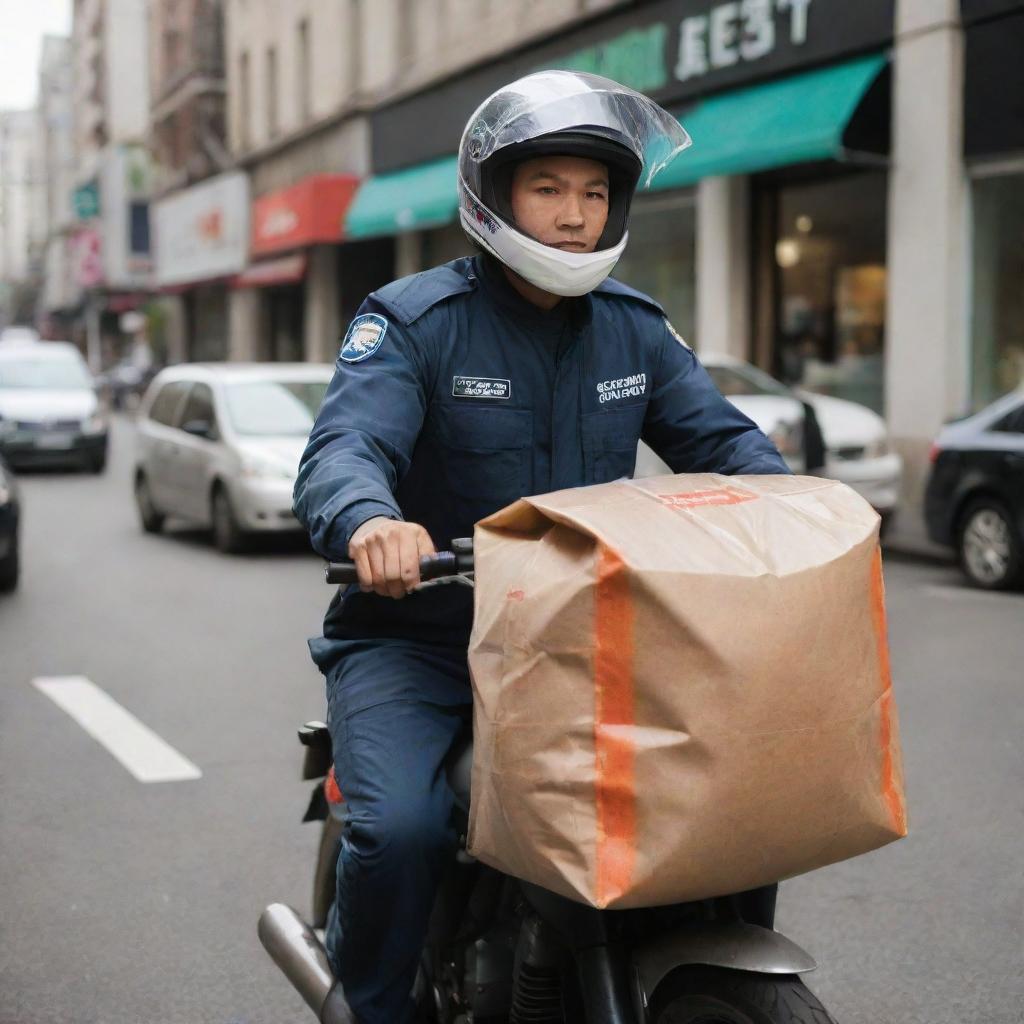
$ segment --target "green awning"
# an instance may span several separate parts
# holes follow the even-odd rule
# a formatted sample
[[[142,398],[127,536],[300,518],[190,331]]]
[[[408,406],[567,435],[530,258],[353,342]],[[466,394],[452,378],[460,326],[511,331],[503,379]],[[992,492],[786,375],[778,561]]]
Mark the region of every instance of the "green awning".
[[[345,237],[355,239],[394,234],[405,231],[426,229],[447,224],[455,218],[458,207],[457,174],[457,156],[450,156],[399,171],[370,177],[362,183],[346,215],[344,229]]]
[[[693,146],[680,155],[651,183],[652,192],[685,186],[709,176],[752,173],[791,164],[841,157],[844,133],[861,101],[888,61],[885,55],[877,54],[710,97],[679,116],[693,139]]]
[[[651,192],[687,186],[707,176],[751,173],[791,164],[840,157],[843,151],[843,136],[857,108],[888,61],[886,56],[878,54],[703,99],[680,117],[695,142],[653,181]],[[457,156],[448,156],[427,163],[366,179],[361,185],[345,217],[344,237],[358,239],[442,226],[454,221],[458,211]]]

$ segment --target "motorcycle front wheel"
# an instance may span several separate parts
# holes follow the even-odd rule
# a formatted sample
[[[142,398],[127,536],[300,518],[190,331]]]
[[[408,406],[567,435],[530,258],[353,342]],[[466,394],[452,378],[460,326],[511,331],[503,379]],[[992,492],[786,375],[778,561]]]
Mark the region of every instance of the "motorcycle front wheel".
[[[768,975],[711,967],[688,967],[675,971],[657,989],[649,1018],[653,1024],[835,1024],[834,1018],[796,975]]]

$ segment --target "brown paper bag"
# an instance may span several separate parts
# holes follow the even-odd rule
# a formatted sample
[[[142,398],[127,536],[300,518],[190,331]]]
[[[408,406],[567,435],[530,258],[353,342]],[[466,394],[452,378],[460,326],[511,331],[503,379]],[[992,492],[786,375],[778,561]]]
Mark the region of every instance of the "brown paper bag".
[[[889,669],[877,514],[845,485],[811,477],[682,475],[612,483],[523,499],[478,524],[475,537],[477,583],[470,660],[475,695],[475,737],[469,852],[506,872],[599,908],[650,906],[744,891],[874,849],[906,834],[901,762]]]

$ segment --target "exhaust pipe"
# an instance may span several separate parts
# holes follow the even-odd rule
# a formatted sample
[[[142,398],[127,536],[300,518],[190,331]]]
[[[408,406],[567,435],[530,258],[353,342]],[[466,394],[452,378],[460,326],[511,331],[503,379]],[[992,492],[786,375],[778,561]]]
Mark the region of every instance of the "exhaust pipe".
[[[335,981],[324,947],[313,931],[290,906],[278,903],[268,906],[260,916],[258,924],[259,939],[270,956],[319,1019]]]

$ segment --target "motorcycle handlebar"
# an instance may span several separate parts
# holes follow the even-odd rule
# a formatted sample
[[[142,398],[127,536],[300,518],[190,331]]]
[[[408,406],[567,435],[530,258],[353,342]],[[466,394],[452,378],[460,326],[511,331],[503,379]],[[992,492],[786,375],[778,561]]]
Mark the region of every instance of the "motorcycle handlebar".
[[[473,571],[473,553],[458,553],[450,551],[443,551],[432,555],[425,556],[420,559],[420,579],[424,582],[447,576],[452,576]],[[344,585],[358,583],[358,576],[355,563],[348,561],[330,562],[326,565],[325,578],[328,584]]]

